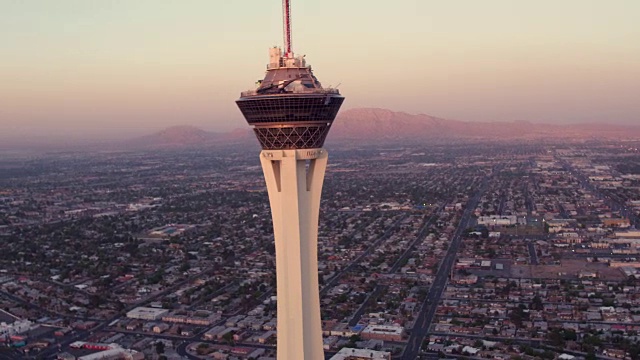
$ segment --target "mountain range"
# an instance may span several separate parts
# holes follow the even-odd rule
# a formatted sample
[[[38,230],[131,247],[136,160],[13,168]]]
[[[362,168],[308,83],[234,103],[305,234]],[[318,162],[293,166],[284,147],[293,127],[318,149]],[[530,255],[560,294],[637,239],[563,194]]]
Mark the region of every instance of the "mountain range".
[[[537,140],[554,139],[583,140],[587,139],[618,140],[628,139],[640,140],[640,125],[636,126],[613,125],[606,122],[599,123],[562,125],[521,121],[509,122],[476,122],[445,119],[423,114],[411,114],[376,108],[356,108],[340,112],[333,125],[327,140],[329,144],[343,144],[351,146],[386,145],[401,143],[418,143],[426,141],[433,143],[472,140],[486,141],[505,140]],[[210,132],[197,127],[181,125],[167,128],[161,131],[144,136],[119,141],[61,137],[60,135],[34,137],[20,136],[4,136],[0,131],[0,151],[25,150],[43,151],[100,149],[105,150],[170,149],[177,148],[223,146],[259,147],[252,130],[248,126],[228,132]]]
[[[526,140],[547,139],[640,139],[640,126],[611,125],[604,123],[562,125],[534,123],[524,121],[508,122],[475,122],[444,119],[422,114],[417,115],[376,108],[359,108],[344,111],[340,113],[332,126],[328,141],[354,141],[383,143],[400,140],[405,141],[413,141],[443,139],[475,139],[479,140],[520,139]],[[125,146],[139,148],[197,146],[234,143],[242,143],[255,140],[250,129],[239,129],[226,133],[214,133],[190,126],[175,126],[150,135],[125,141]]]

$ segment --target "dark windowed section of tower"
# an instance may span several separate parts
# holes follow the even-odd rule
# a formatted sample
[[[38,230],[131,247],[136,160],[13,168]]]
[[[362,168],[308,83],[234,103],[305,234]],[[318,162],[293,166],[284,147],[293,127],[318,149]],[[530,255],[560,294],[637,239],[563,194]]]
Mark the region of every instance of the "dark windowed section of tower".
[[[261,123],[303,122],[316,121],[330,122],[334,120],[344,99],[343,97],[333,96],[290,96],[281,96],[276,95],[272,96],[256,97],[242,99],[237,102],[239,107],[247,122],[252,125],[257,125]]]
[[[289,94],[285,95],[268,95],[247,97],[239,99],[237,103],[247,122],[254,127],[254,131],[263,149],[309,149],[322,147],[331,125],[337,114],[344,100],[342,96],[330,94],[314,94],[294,95]]]

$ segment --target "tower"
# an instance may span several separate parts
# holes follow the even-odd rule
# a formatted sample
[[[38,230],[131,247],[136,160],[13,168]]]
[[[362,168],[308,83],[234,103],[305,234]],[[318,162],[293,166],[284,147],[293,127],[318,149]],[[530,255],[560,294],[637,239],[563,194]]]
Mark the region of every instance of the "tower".
[[[276,253],[277,299],[277,360],[324,360],[323,350],[318,281],[317,250],[318,219],[321,193],[328,156],[327,151],[323,147],[324,141],[344,99],[337,89],[323,88],[302,56],[295,57],[291,48],[290,0],[283,0],[285,51],[275,46],[268,51],[270,59],[264,79],[259,81],[256,89],[243,92],[236,102],[246,120],[253,128],[262,148],[260,159],[267,187],[272,215]]]

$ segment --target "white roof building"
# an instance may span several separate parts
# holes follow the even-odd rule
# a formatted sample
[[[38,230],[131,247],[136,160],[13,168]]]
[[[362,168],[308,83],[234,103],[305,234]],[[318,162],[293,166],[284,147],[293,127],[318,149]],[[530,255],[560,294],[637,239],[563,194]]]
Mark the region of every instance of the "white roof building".
[[[138,307],[128,312],[127,313],[127,317],[132,319],[153,320],[157,320],[161,318],[165,315],[168,314],[169,310],[163,309],[154,308],[146,307]]]
[[[344,347],[338,353],[333,356],[330,360],[348,360],[352,359],[391,360],[391,352],[376,351],[367,349],[357,349]]]
[[[18,320],[10,324],[4,323],[5,322],[0,323],[0,336],[13,335],[23,333],[31,329],[33,324],[30,320]]]
[[[115,348],[79,357],[78,360],[98,360],[115,359],[136,360],[140,360],[144,359],[144,354],[131,350],[120,348]]]
[[[465,346],[462,350],[463,353],[466,353],[473,356],[477,354],[480,350],[480,349],[473,347],[469,346]]]

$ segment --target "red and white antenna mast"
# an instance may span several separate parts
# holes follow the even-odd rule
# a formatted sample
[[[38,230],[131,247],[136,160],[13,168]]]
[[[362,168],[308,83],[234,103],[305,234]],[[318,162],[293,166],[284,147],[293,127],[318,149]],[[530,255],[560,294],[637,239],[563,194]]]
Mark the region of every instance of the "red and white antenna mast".
[[[283,0],[283,13],[284,35],[285,58],[293,58],[292,44],[291,27],[291,15],[290,0]]]

